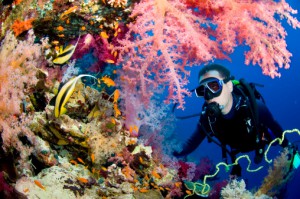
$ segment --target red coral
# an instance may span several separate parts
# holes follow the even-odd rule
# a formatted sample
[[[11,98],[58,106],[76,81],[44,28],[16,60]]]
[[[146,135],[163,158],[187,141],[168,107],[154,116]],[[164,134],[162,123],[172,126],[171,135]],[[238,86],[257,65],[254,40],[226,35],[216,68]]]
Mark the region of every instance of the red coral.
[[[178,171],[178,175],[180,179],[185,179],[188,175],[189,170],[191,167],[188,163],[180,160],[178,162],[179,167]]]
[[[209,198],[212,199],[219,199],[221,197],[221,193],[220,195],[222,189],[228,184],[228,181],[226,180],[222,180],[224,181],[221,181],[215,184],[209,194]]]
[[[196,181],[203,178],[206,175],[210,174],[213,167],[213,165],[212,160],[211,160],[207,157],[203,157],[202,159],[201,157],[199,164],[196,165],[195,175],[193,179],[193,181]]]

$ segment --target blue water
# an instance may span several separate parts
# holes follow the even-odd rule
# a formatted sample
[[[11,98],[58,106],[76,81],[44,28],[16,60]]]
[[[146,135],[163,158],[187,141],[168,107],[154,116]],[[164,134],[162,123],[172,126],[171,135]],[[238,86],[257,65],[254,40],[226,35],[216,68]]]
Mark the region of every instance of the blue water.
[[[283,22],[283,24],[288,34],[286,39],[288,47],[288,49],[293,55],[291,59],[291,65],[290,69],[280,69],[281,77],[273,79],[267,76],[263,75],[260,67],[251,65],[247,66],[244,63],[244,52],[245,48],[241,47],[237,48],[235,52],[231,57],[231,62],[222,60],[216,60],[216,62],[228,67],[237,79],[244,78],[250,82],[254,82],[265,85],[264,87],[259,89],[266,101],[267,105],[276,119],[284,129],[292,129],[296,128],[300,129],[300,120],[299,116],[300,110],[300,38],[300,29],[295,30]],[[215,164],[221,161],[221,148],[212,143],[208,144],[206,140],[189,156],[189,159],[197,161],[202,157],[207,156],[214,161]],[[267,170],[269,165],[265,164],[263,169],[256,173],[247,173],[245,169],[247,165],[247,161],[240,161],[244,168],[243,169],[242,177],[246,180],[248,189],[259,187],[263,181],[263,177],[267,175]],[[176,130],[177,136],[180,140],[186,140],[194,130],[198,117],[189,119],[178,121]],[[180,116],[187,115],[194,113],[200,112],[203,101],[200,99],[194,96],[186,99],[186,109],[183,111],[177,110],[176,114]],[[300,191],[299,187],[300,175],[300,167],[295,173],[294,177],[287,187],[287,193],[285,198],[290,199],[300,198]],[[191,69],[189,89],[195,88],[197,85],[197,78],[200,67],[196,67]],[[288,3],[295,9],[300,10],[300,5],[299,1],[295,1],[289,0]],[[288,139],[293,142],[294,141],[300,141],[300,135],[288,135]],[[270,154],[276,156],[281,147],[273,147]],[[300,20],[300,14],[298,13],[296,17]],[[252,165],[252,168],[256,168],[256,165]],[[223,177],[226,177],[226,173],[224,172]]]

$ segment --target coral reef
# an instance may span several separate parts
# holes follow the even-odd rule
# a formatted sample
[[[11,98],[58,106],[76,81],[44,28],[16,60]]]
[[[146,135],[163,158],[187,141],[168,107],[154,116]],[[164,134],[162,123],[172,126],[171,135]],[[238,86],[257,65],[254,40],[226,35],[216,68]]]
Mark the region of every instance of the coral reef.
[[[285,186],[289,181],[293,175],[293,172],[290,171],[291,161],[291,151],[290,151],[286,148],[285,148],[278,157],[274,160],[273,167],[270,167],[268,171],[268,175],[264,178],[262,185],[256,193],[256,195],[261,196],[259,195],[265,194],[271,196],[275,196],[281,192],[285,187]]]
[[[66,198],[84,198],[88,197],[97,198],[97,191],[95,186],[92,186],[97,182],[93,179],[90,179],[88,174],[85,173],[89,171],[82,166],[81,167],[63,163],[63,160],[60,160],[65,167],[61,167],[55,166],[42,170],[37,176],[33,177],[23,177],[18,180],[15,186],[18,191],[23,193],[29,198],[33,198],[36,196],[43,196],[43,198],[61,198],[62,194]]]
[[[240,198],[249,199],[254,199],[252,198],[259,199],[270,199],[273,198],[265,195],[261,195],[258,197],[253,195],[250,191],[246,190],[246,185],[243,179],[239,181],[237,180],[233,180],[227,184],[225,188],[222,189],[221,194],[221,198],[226,199]]]
[[[263,73],[272,77],[279,76],[278,67],[288,68],[291,54],[286,49],[284,29],[274,17],[275,12],[285,18],[295,28],[300,28],[300,23],[291,15],[296,13],[285,1],[244,1],[222,0],[218,1],[168,0],[102,0],[73,1],[65,0],[53,1],[44,0],[38,1],[24,0],[22,1],[0,1],[0,83],[0,197],[23,198],[70,198],[175,198],[192,195],[191,191],[184,188],[183,181],[199,181],[213,171],[213,163],[208,158],[204,158],[198,163],[180,161],[169,154],[179,145],[173,140],[174,116],[167,103],[171,101],[184,108],[184,97],[189,94],[187,87],[189,72],[185,67],[198,65],[216,58],[224,59],[238,45],[244,43],[252,47],[246,56],[247,63],[257,63],[263,68]],[[285,169],[288,164],[287,153],[283,153],[275,162],[274,166],[256,195],[263,199],[263,194],[274,195],[289,178]],[[246,190],[244,181],[231,181],[222,192],[223,197],[255,197]],[[219,196],[220,188],[225,186],[226,181],[216,185],[211,195]],[[261,16],[260,11],[267,8],[268,12]],[[245,12],[236,12],[237,8]],[[258,38],[256,32],[260,33]]]
[[[211,0],[202,1],[186,0],[142,0],[133,7],[131,15],[136,21],[129,24],[129,29],[124,39],[119,40],[120,45],[114,47],[114,50],[119,51],[118,63],[123,64],[122,83],[127,85],[123,88],[128,93],[132,92],[139,93],[141,99],[145,104],[156,93],[161,91],[162,87],[167,90],[168,94],[166,101],[172,101],[179,104],[177,108],[184,108],[184,97],[190,94],[185,87],[188,82],[189,71],[186,66],[195,66],[216,59],[228,58],[228,54],[232,53],[237,45],[245,44],[251,48],[246,54],[246,64],[258,64],[262,69],[263,74],[273,77],[281,76],[277,68],[289,68],[291,53],[287,50],[285,41],[286,33],[278,20],[273,15],[278,14],[282,19],[286,18],[289,24],[295,28],[300,28],[300,22],[291,15],[297,13],[284,1],[246,1],[224,0],[219,1]]]

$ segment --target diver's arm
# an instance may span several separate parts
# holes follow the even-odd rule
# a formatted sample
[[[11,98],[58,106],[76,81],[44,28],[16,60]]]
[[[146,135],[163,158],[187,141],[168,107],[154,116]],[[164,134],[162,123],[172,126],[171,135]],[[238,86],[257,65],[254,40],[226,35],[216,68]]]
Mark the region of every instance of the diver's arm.
[[[199,146],[206,136],[202,129],[200,121],[197,124],[196,128],[193,134],[192,135],[186,142],[183,146],[183,148],[181,152],[175,152],[174,155],[177,156],[185,156],[191,153],[192,152]]]

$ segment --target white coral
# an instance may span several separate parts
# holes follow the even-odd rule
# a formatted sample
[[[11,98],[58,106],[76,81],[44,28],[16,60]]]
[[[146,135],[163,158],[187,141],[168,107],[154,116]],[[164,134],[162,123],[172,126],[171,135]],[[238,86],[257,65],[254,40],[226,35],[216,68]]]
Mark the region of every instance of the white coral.
[[[258,197],[254,196],[250,191],[246,190],[246,185],[243,179],[239,181],[237,180],[233,180],[229,183],[228,183],[226,187],[222,189],[221,194],[221,198],[226,199],[241,199],[239,198],[248,199],[267,199],[271,198],[271,197],[264,195],[262,195]]]
[[[127,4],[127,0],[108,0],[108,4],[109,4],[113,7],[125,7]]]
[[[68,66],[68,67],[64,74],[62,78],[62,82],[64,83],[66,82],[74,76],[77,76],[79,73],[79,68],[75,68],[75,66],[76,60],[72,60],[67,64]]]

